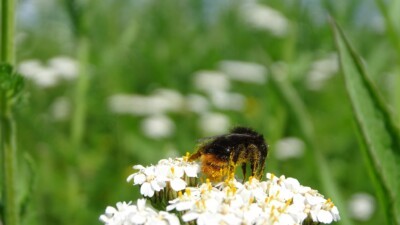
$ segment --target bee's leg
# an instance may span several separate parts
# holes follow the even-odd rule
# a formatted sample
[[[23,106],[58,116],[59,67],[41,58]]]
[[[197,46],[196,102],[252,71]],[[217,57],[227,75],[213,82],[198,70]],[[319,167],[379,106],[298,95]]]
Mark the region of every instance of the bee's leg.
[[[260,179],[262,175],[261,173],[262,173],[260,168],[264,166],[263,165],[259,158],[262,158],[258,148],[254,145],[249,145],[248,149],[249,153],[249,158],[251,162],[251,168],[252,176],[258,179]]]
[[[242,163],[242,166],[241,166],[243,174],[243,184],[245,182],[246,178],[246,165],[247,167],[246,163]]]
[[[265,163],[265,158],[267,157],[263,156],[260,156],[258,162],[259,160],[259,165],[260,165],[258,169],[257,173],[259,177],[259,179],[261,179],[264,173]]]

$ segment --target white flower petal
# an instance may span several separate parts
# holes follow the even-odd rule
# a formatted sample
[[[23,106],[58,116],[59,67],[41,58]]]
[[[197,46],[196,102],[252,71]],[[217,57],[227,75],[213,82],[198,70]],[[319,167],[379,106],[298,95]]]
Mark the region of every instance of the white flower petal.
[[[143,184],[146,180],[146,176],[143,174],[136,174],[138,175],[134,176],[134,183],[135,185],[139,184]]]
[[[143,183],[140,189],[140,192],[143,196],[148,197],[152,197],[154,195],[154,191],[151,187],[150,183],[144,182],[146,183]]]
[[[136,165],[132,167],[134,168],[132,169],[139,170],[143,170],[146,168],[144,166],[140,165]]]
[[[162,188],[156,180],[154,180],[150,182],[152,189],[158,192],[158,190],[159,192]]]
[[[111,215],[117,212],[117,209],[113,208],[115,207],[108,206],[105,211],[107,213],[105,214]]]
[[[182,217],[182,219],[185,223],[186,222],[192,221],[198,218],[200,214],[195,212],[187,212],[189,213],[185,213]]]
[[[170,182],[171,186],[174,191],[179,191],[185,189],[186,185],[186,182],[183,180],[179,178],[176,178],[174,179]]]
[[[191,177],[197,177],[197,175],[199,171],[199,167],[196,165],[190,165],[185,167],[184,166],[184,170],[186,174],[186,176]]]
[[[325,210],[321,210],[317,213],[317,217],[318,221],[323,223],[328,224],[332,222],[333,220],[332,214],[329,212]]]

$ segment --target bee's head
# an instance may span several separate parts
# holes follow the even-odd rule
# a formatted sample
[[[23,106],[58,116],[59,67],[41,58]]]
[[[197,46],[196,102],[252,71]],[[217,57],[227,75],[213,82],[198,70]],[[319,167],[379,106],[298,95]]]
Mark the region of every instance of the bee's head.
[[[213,145],[206,146],[204,149],[204,154],[207,154],[212,155],[219,159],[220,160],[228,161],[230,158],[232,152],[230,148],[226,146],[220,145],[211,144]]]

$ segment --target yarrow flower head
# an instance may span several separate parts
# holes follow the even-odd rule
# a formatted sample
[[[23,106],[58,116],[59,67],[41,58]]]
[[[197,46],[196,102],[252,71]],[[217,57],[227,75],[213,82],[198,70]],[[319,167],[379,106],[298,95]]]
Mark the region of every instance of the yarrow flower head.
[[[278,177],[271,173],[267,173],[265,182],[252,177],[246,181],[240,182],[230,175],[224,182],[214,183],[207,179],[203,182],[200,178],[200,164],[189,161],[189,154],[184,157],[172,159],[162,159],[155,165],[146,166],[138,165],[132,167],[138,171],[128,176],[127,181],[139,186],[141,195],[149,199],[153,206],[163,211],[158,212],[154,209],[145,206],[146,199],[139,199],[137,205],[123,202],[117,203],[117,207],[107,207],[104,214],[100,216],[100,220],[107,225],[154,224],[195,224],[199,225],[208,224],[214,225],[227,224],[237,225],[246,224],[256,225],[305,224],[328,224],[340,220],[339,211],[330,199],[325,199],[317,190],[301,185],[297,179],[283,176]]]
[[[140,193],[145,197],[151,198],[152,202],[157,202],[160,198],[160,197],[168,195],[169,198],[177,197],[178,191],[184,190],[188,186],[195,185],[198,176],[199,166],[197,163],[188,161],[188,156],[172,159],[163,159],[158,162],[158,164],[145,167],[141,165],[137,165],[133,167],[137,172],[130,175],[127,179],[128,182],[133,181],[133,185],[140,185]]]
[[[170,201],[170,205],[167,210],[174,210],[183,212],[182,221],[187,222],[195,221],[198,224],[287,224],[303,224],[303,222],[308,221],[327,224],[340,219],[339,213],[337,208],[330,199],[326,199],[315,190],[301,185],[297,180],[293,178],[277,177],[269,173],[267,175],[267,181],[259,181],[254,178],[251,178],[243,184],[234,179],[229,180],[214,186],[209,183],[203,184],[196,188],[189,189],[189,194],[180,195],[177,199]],[[190,194],[194,192],[200,194]]]

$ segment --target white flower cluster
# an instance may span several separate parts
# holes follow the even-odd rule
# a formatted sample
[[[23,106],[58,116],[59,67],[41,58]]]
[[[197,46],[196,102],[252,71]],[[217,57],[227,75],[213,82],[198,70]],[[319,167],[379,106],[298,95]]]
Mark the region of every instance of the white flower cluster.
[[[166,211],[174,210],[183,212],[182,220],[185,222],[195,221],[197,225],[210,224],[267,224],[301,224],[305,221],[310,221],[327,224],[340,219],[339,213],[337,207],[332,203],[330,199],[327,200],[315,190],[301,185],[297,180],[293,178],[277,177],[268,173],[267,176],[268,180],[261,182],[253,178],[243,184],[233,179],[217,185],[213,186],[208,182],[199,186],[198,188],[187,188],[184,194],[180,193],[178,198],[172,200]]]
[[[154,206],[164,211],[157,212],[153,209],[145,206],[145,199],[139,199],[137,205],[123,202],[117,203],[117,207],[107,207],[104,214],[100,216],[100,220],[106,225],[121,225],[146,224],[163,225],[185,223],[183,224],[212,225],[228,224],[233,225],[274,225],[329,224],[340,219],[339,212],[333,202],[309,187],[302,186],[297,179],[276,176],[270,173],[266,175],[267,181],[260,181],[252,177],[244,183],[238,181],[232,177],[223,182],[215,184],[208,180],[204,183],[200,183],[198,177],[200,170],[198,163],[188,161],[189,155],[180,158],[160,160],[157,164],[146,167],[139,165],[132,167],[138,171],[127,178],[128,183],[133,181],[133,185],[140,185],[140,194],[149,199]]]
[[[106,209],[104,214],[99,217],[100,221],[107,225],[180,225],[179,220],[176,215],[168,213],[163,211],[157,212],[153,209],[146,206],[146,199],[140,199],[137,201],[137,205],[132,205],[131,203],[121,202],[117,203],[117,207],[116,208],[109,206]]]
[[[169,190],[171,187],[173,191],[177,192],[185,189],[187,185],[194,184],[195,181],[199,172],[199,165],[194,162],[188,162],[188,156],[179,158],[171,159],[163,159],[159,161],[157,165],[153,165],[146,167],[139,165],[134,166],[133,168],[140,171],[130,175],[127,179],[128,182],[133,181],[133,185],[140,185],[140,192],[142,196],[149,197],[153,197],[155,193],[164,190],[167,186]]]

